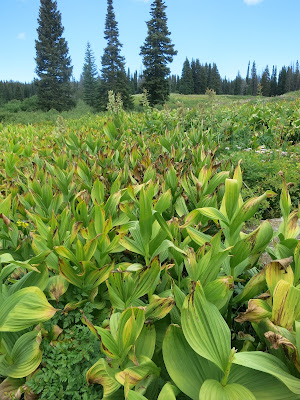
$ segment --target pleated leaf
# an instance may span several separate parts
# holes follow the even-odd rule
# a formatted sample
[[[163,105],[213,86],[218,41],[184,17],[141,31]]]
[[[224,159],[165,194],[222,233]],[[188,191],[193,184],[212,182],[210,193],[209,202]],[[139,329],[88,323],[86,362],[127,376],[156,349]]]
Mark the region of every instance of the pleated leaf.
[[[168,382],[168,383],[165,384],[161,391],[159,395],[158,400],[176,400],[176,397],[179,393],[179,391],[177,387]]]
[[[224,386],[219,382],[215,380],[209,379],[204,382],[201,388],[199,395],[199,400],[240,400],[244,399],[251,400],[256,400],[255,396],[245,387],[241,385],[237,384],[231,384]]]
[[[86,377],[88,384],[99,384],[103,386],[103,397],[105,398],[111,395],[117,391],[121,386],[114,377],[114,373],[117,371],[113,371],[108,365],[107,362],[104,358],[100,358],[88,371]]]
[[[163,357],[166,368],[172,380],[181,391],[194,400],[198,400],[200,388],[203,383],[206,379],[213,379],[220,380],[223,375],[221,371],[215,364],[200,356],[190,347],[180,327],[176,325],[170,325],[163,342]]]
[[[185,337],[192,348],[201,356],[216,364],[224,373],[228,363],[231,347],[231,334],[228,326],[215,305],[207,301],[200,282],[197,282],[195,289],[192,293],[187,296],[182,308],[182,326]]]
[[[0,306],[0,332],[15,332],[23,330],[31,326],[48,320],[53,317],[57,310],[53,308],[46,298],[43,292],[37,287],[28,287],[22,289],[8,297]]]
[[[278,379],[283,383],[294,393],[298,395],[300,394],[300,379],[295,377],[290,374],[285,364],[276,357],[270,354],[257,351],[251,352],[244,352],[236,353],[234,357],[233,363],[239,365],[257,370],[271,375]]]
[[[39,331],[34,331],[23,334],[16,342],[9,357],[10,358],[9,362],[6,360],[5,355],[0,356],[0,375],[4,376],[8,376],[12,378],[22,378],[27,376],[33,372],[37,369],[41,361],[42,357],[42,353],[39,348],[41,341],[41,335]]]

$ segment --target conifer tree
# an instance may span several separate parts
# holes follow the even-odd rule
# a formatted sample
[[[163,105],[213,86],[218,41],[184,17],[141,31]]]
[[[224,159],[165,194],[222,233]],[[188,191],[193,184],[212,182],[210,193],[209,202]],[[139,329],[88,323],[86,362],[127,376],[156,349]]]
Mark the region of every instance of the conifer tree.
[[[250,60],[248,63],[246,78],[245,95],[250,95],[251,93],[251,86],[250,69]]]
[[[120,93],[124,107],[125,108],[132,108],[133,104],[130,92],[130,85],[125,70],[125,59],[121,54],[122,45],[119,40],[119,35],[118,24],[116,20],[113,5],[113,0],[107,0],[107,11],[105,23],[104,37],[107,42],[107,46],[105,47],[103,55],[101,59],[102,66],[101,73],[101,81],[99,97],[99,108],[105,111],[108,101],[108,91],[113,91],[115,94]]]
[[[36,73],[40,79],[36,80],[38,101],[41,109],[46,110],[53,108],[59,111],[67,110],[74,106],[74,101],[72,97],[72,91],[70,81],[72,71],[71,60],[68,53],[68,46],[66,41],[62,36],[64,29],[61,22],[61,14],[57,9],[57,0],[41,0],[40,5],[37,30],[38,34],[38,39],[35,43],[36,51]]]
[[[262,91],[262,95],[265,96],[269,97],[271,93],[271,86],[270,75],[268,66],[267,65],[262,75],[261,81]]]
[[[277,92],[278,95],[281,95],[285,93],[287,77],[287,69],[284,65],[279,73],[278,77]]]
[[[242,78],[239,71],[238,72],[238,73],[234,81],[234,89],[233,94],[236,95],[241,95],[242,93]]]
[[[273,64],[271,79],[270,86],[270,95],[272,96],[276,96],[277,92],[277,66],[276,68]]]
[[[97,68],[95,62],[95,58],[89,42],[87,44],[84,63],[82,76],[83,94],[83,99],[86,103],[92,107],[96,106],[97,86],[98,75]]]
[[[149,94],[149,101],[151,105],[162,104],[168,99],[170,90],[169,87],[168,77],[170,73],[170,70],[167,65],[172,62],[173,58],[178,52],[174,50],[174,46],[171,42],[170,35],[167,25],[166,6],[163,0],[154,0],[152,4],[150,13],[152,17],[147,23],[148,33],[144,43],[141,47],[140,55],[143,57],[144,70],[143,74],[144,78],[144,86],[147,90]]]
[[[217,93],[215,94],[220,94],[221,86],[221,78],[216,64],[214,62],[213,65],[211,69],[210,88],[214,90]]]
[[[182,71],[180,87],[180,93],[185,94],[193,94],[194,88],[193,76],[192,71],[189,60],[186,58],[185,62],[184,62]]]
[[[196,94],[200,94],[201,92],[201,67],[202,69],[199,59],[196,59],[195,65],[194,68],[195,69],[193,78],[194,82],[194,93]]]
[[[200,83],[199,87],[200,89],[199,93],[201,94],[205,94],[207,87],[208,87],[207,82],[207,72],[208,66],[206,69],[206,66],[202,65],[199,74],[199,79]]]
[[[295,89],[293,90],[299,90],[300,88],[300,75],[299,64],[298,59],[296,63],[296,68],[294,74],[294,87]]]
[[[257,96],[257,90],[258,80],[256,66],[255,60],[252,65],[251,74],[251,95],[256,96]]]

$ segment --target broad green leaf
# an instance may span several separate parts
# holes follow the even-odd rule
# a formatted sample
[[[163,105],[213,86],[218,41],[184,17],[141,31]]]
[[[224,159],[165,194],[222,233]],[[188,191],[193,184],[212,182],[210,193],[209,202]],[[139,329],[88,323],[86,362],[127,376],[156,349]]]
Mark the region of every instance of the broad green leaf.
[[[103,386],[103,397],[105,398],[111,395],[117,391],[121,386],[114,377],[114,376],[117,371],[110,368],[107,362],[104,358],[100,358],[88,371],[86,377],[88,384],[99,384]]]
[[[220,369],[211,362],[195,353],[186,340],[181,328],[176,325],[170,325],[165,336],[163,343],[163,356],[166,368],[172,380],[181,391],[194,400],[198,400],[200,388],[203,383],[206,379],[212,379],[221,380],[223,375]]]
[[[225,207],[226,214],[229,221],[232,219],[238,206],[238,202],[239,194],[240,190],[238,182],[236,179],[226,179],[225,184],[225,194],[223,198],[223,200]]]
[[[146,400],[148,399],[141,394],[132,390],[129,390],[128,396],[127,396],[126,400]]]
[[[23,330],[33,325],[49,320],[55,314],[57,310],[53,308],[46,298],[43,292],[37,287],[28,287],[22,289],[8,297],[0,306],[0,332],[15,332]]]
[[[172,309],[175,304],[174,298],[170,297],[160,297],[154,294],[151,298],[149,305],[146,308],[145,315],[145,319],[148,320],[155,320],[164,318]]]
[[[8,216],[11,206],[11,194],[10,194],[4,199],[0,199],[0,213],[5,214],[3,215]]]
[[[296,285],[299,281],[300,277],[300,240],[299,242],[295,249],[294,256],[294,261],[295,265],[294,272],[294,282]]]
[[[176,397],[179,393],[180,392],[177,387],[176,387],[169,382],[165,384],[161,391],[157,400],[176,400]]]
[[[191,294],[187,296],[182,308],[182,326],[184,334],[189,344],[198,354],[214,363],[224,372],[227,366],[231,350],[231,334],[228,326],[219,312],[216,306],[207,301],[202,287],[199,281],[197,283],[195,289]]]
[[[140,203],[139,201],[140,209],[140,213],[139,224],[140,230],[143,240],[144,245],[146,245],[150,241],[152,234],[152,225],[153,221],[152,210],[152,197],[151,199],[147,190],[145,193],[144,186],[141,190],[140,195]]]
[[[131,308],[124,311],[121,315],[117,332],[116,341],[121,354],[128,351],[129,348],[134,345],[142,330],[144,325],[145,317],[145,311],[141,309],[137,308]]]
[[[156,340],[156,334],[155,325],[153,324],[145,324],[142,330],[135,343],[135,352],[136,356],[138,359],[142,356],[149,357],[147,358],[152,359],[154,353]]]
[[[154,210],[161,214],[170,207],[171,203],[172,196],[171,193],[171,188],[164,193],[162,195],[158,200],[156,204],[155,205]]]
[[[265,269],[263,269],[263,270],[253,276],[248,282],[241,293],[232,300],[233,304],[242,303],[262,293],[266,287]]]
[[[205,381],[201,387],[199,395],[199,400],[239,400],[243,399],[252,400],[256,400],[255,396],[245,387],[241,385],[237,384],[230,384],[223,386],[220,382],[210,379]]]
[[[186,229],[188,234],[193,241],[201,247],[202,246],[206,243],[209,243],[211,240],[211,236],[210,236],[199,231],[191,227],[187,227]]]
[[[8,376],[14,378],[22,378],[27,376],[33,372],[37,369],[42,359],[42,353],[39,348],[41,341],[41,333],[37,331],[33,331],[24,334],[17,340],[15,344],[9,357],[9,362],[4,355],[0,355],[0,375],[4,376]]]
[[[204,291],[206,297],[208,301],[216,306],[220,311],[223,306],[225,306],[229,299],[233,291],[234,283],[233,277],[225,276],[226,277],[221,277],[211,282],[205,286]]]
[[[151,256],[151,259],[153,259],[158,255],[171,248],[180,253],[185,255],[186,253],[181,249],[175,245],[174,244],[174,243],[169,240],[165,239],[161,244],[154,252]]]
[[[154,362],[146,357],[142,357],[142,361],[137,365],[133,364],[129,366],[115,375],[116,380],[123,385],[128,382],[130,388],[133,388],[137,384],[150,375],[159,375],[160,370],[154,363]]]
[[[119,240],[120,245],[124,246],[123,247],[131,252],[145,256],[145,251],[144,249],[140,244],[126,236]]]
[[[49,273],[47,268],[45,264],[41,264],[38,268],[38,272],[32,271],[26,274],[9,288],[9,295],[11,295],[16,292],[23,288],[27,287],[36,286],[43,291],[44,291],[47,285],[49,278]]]
[[[254,369],[258,371],[264,372],[273,376],[278,379],[282,382],[294,393],[300,395],[300,379],[296,378],[290,374],[285,364],[276,357],[270,354],[265,353],[256,351],[251,352],[242,352],[235,354],[233,362],[235,364]]]
[[[299,400],[300,396],[293,393],[279,380],[271,375],[263,372],[233,364],[231,368],[228,383],[237,383],[242,385],[248,388],[253,394],[257,400],[261,399],[266,400]]]

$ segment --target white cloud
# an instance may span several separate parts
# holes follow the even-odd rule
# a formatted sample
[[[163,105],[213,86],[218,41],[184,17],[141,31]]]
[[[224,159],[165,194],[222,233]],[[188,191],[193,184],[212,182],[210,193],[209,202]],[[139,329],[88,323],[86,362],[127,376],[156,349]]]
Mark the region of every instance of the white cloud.
[[[245,3],[248,5],[256,5],[262,2],[264,0],[244,0],[244,4]]]
[[[25,40],[26,38],[26,36],[24,32],[22,32],[17,35],[17,39],[21,40]]]

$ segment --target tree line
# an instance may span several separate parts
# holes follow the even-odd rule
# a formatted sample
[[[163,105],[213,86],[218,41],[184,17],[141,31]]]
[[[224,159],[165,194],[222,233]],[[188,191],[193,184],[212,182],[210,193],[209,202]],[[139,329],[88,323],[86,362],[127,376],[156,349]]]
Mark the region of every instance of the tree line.
[[[167,25],[166,6],[163,0],[153,0],[150,9],[151,18],[147,23],[147,35],[140,49],[144,67],[142,73],[125,71],[125,57],[121,55],[122,44],[119,39],[119,32],[113,5],[113,0],[107,0],[107,11],[105,21],[104,37],[107,43],[101,58],[101,66],[99,74],[94,53],[89,42],[87,43],[82,74],[79,82],[72,81],[72,68],[67,42],[63,36],[64,28],[61,22],[61,14],[57,8],[57,0],[40,0],[40,5],[37,30],[38,38],[35,43],[36,51],[36,70],[37,78],[31,83],[27,83],[0,81],[0,106],[12,100],[17,100],[21,101],[36,95],[38,107],[43,110],[56,109],[60,111],[72,108],[78,98],[82,98],[85,102],[96,110],[105,110],[108,102],[108,92],[120,93],[124,107],[130,109],[133,105],[132,94],[141,93],[146,88],[151,105],[162,104],[168,99],[170,92],[186,94],[204,94],[207,89],[213,89],[217,94],[277,96],[295,90],[300,90],[300,76],[298,60],[295,66],[283,67],[277,75],[277,67],[273,65],[272,72],[266,67],[261,75],[257,72],[256,63],[248,64],[246,77],[242,78],[239,71],[234,80],[222,78],[215,63],[200,63],[199,59],[185,60],[183,64],[181,76],[170,74],[169,65],[177,53],[171,41]]]

